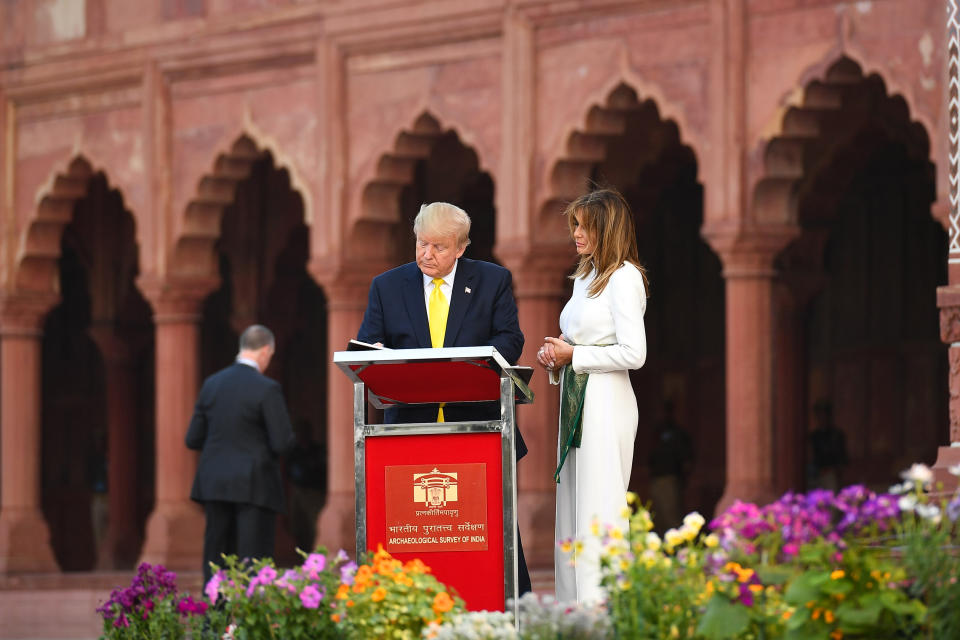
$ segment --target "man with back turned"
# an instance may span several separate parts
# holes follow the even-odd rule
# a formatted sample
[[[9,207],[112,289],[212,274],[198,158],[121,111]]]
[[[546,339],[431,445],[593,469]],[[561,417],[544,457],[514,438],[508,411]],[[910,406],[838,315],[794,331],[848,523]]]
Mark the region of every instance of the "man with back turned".
[[[263,375],[275,351],[275,340],[271,331],[262,325],[251,325],[240,336],[239,354],[232,365],[208,377],[201,388],[186,437],[186,446],[201,452],[190,498],[204,505],[206,520],[203,557],[204,582],[208,582],[211,576],[210,562],[222,565],[221,554],[235,554],[242,558],[271,557],[274,553],[276,514],[283,511],[284,502],[279,457],[293,448],[295,439],[280,385]]]

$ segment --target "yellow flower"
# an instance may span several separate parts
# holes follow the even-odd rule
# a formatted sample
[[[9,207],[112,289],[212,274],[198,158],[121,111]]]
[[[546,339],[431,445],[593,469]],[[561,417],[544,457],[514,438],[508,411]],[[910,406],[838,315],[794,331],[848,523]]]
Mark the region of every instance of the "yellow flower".
[[[762,585],[758,584],[753,584],[748,586],[748,589],[752,592],[756,594],[757,594],[761,593],[764,589]]]
[[[592,535],[596,537],[600,535],[600,525],[599,520],[595,518],[591,521],[590,528]]]
[[[679,638],[680,636],[679,630],[677,626],[675,625],[671,625],[670,630],[670,637],[673,638]]]
[[[638,497],[636,493],[628,491],[626,495],[626,500],[627,504],[632,505],[637,503]]]
[[[683,543],[684,537],[677,529],[673,528],[667,530],[664,536],[664,539],[668,547],[674,547],[678,546]]]
[[[573,544],[573,553],[575,557],[583,552],[584,548],[584,543],[580,540],[576,540]]]
[[[572,550],[573,546],[571,540],[564,540],[560,546],[561,552],[569,554]]]
[[[653,551],[658,551],[661,547],[661,540],[658,534],[654,532],[650,532],[646,534],[645,540],[647,548]]]
[[[669,557],[663,557],[661,563],[662,561],[662,566],[665,568],[670,568],[672,565],[672,559]]]
[[[702,528],[705,523],[705,519],[702,515],[695,511],[685,516],[683,520],[684,526],[694,530],[694,536]]]
[[[719,544],[719,537],[715,534],[712,533],[706,536],[704,540],[704,544],[709,548],[716,548]]]
[[[845,572],[839,569],[832,572],[831,571],[830,577],[832,580],[836,580],[841,579],[845,576]]]
[[[374,602],[379,602],[385,599],[387,592],[383,587],[379,587],[371,594],[371,600]]]
[[[612,539],[617,540],[623,540],[623,531],[618,527],[615,526],[610,529],[609,534]]]
[[[738,582],[743,583],[748,582],[753,576],[755,572],[751,569],[747,568],[737,570],[737,578]]]

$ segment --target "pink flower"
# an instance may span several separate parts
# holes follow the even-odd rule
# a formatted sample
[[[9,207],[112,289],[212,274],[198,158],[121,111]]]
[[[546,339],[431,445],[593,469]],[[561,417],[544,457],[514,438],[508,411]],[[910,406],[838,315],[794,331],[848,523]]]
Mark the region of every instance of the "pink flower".
[[[799,546],[794,542],[789,542],[791,543],[784,544],[782,549],[784,554],[791,556],[796,555],[799,551]]]
[[[319,572],[323,571],[326,562],[326,558],[323,554],[311,553],[306,559],[303,565],[304,572],[307,577],[314,579],[318,577]]]
[[[219,586],[224,577],[223,571],[219,571],[211,577],[204,590],[206,595],[212,604],[215,604],[217,600],[219,592]]]
[[[322,598],[321,592],[313,585],[307,585],[300,594],[300,598],[305,608],[312,609],[317,609]]]

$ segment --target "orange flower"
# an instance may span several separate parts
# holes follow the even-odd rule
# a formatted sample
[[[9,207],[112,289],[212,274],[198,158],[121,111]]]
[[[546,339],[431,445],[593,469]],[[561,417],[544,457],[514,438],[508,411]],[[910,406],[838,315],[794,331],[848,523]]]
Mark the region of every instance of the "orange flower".
[[[830,633],[830,636],[831,640],[840,640],[843,638],[843,634],[842,630],[838,629],[836,629]]]
[[[347,598],[350,588],[350,586],[346,584],[341,584],[339,587],[337,592],[335,596],[336,599],[342,600]]]
[[[825,610],[824,615],[824,620],[827,624],[831,624],[834,622],[835,618],[834,613],[830,610]]]
[[[439,615],[452,609],[454,603],[448,593],[444,591],[437,594],[434,599],[432,608],[435,613]]]
[[[404,566],[404,570],[408,572],[417,574],[430,572],[430,568],[425,565],[420,559],[416,558],[407,562]]]
[[[331,615],[331,619],[335,622],[339,622],[340,620],[340,614],[336,613]]]
[[[354,605],[354,601],[352,600],[347,600],[346,605],[346,607],[353,607]]]
[[[371,596],[372,602],[379,602],[383,600],[386,596],[387,592],[383,587],[378,587]]]

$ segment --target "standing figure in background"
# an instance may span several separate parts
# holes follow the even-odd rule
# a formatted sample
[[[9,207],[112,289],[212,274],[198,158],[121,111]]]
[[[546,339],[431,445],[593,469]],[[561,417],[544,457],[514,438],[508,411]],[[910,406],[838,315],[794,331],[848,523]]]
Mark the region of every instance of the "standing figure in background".
[[[283,511],[284,503],[279,457],[294,447],[295,439],[280,385],[263,375],[275,351],[275,340],[271,331],[262,325],[251,325],[240,336],[238,357],[232,365],[208,377],[203,383],[185,440],[187,447],[201,451],[190,498],[203,505],[206,517],[203,558],[203,572],[205,585],[211,578],[210,562],[222,565],[222,554],[235,554],[242,558],[273,557],[277,514]]]
[[[656,443],[649,455],[648,462],[651,477],[650,490],[654,520],[659,531],[678,526],[685,514],[684,499],[687,479],[691,471],[694,457],[692,441],[689,435],[675,420],[675,406],[672,399],[666,399],[663,406],[663,418],[656,428]]]
[[[811,455],[811,488],[820,488],[836,491],[841,487],[843,470],[848,465],[848,457],[845,436],[844,432],[834,424],[832,414],[832,405],[829,400],[821,399],[815,403],[814,408],[816,427],[810,434]]]
[[[561,386],[560,430],[557,475],[556,539],[560,541],[576,538],[584,540],[584,549],[571,566],[570,557],[559,548],[555,550],[556,596],[559,601],[598,602],[605,597],[600,585],[599,540],[591,534],[591,521],[617,526],[625,534],[628,524],[624,515],[638,421],[637,405],[628,371],[643,366],[647,354],[643,316],[646,308],[646,275],[639,261],[632,214],[623,196],[612,190],[602,189],[582,196],[568,206],[565,213],[580,261],[574,277],[573,294],[560,315],[560,338],[547,337],[538,354],[538,361]]]

